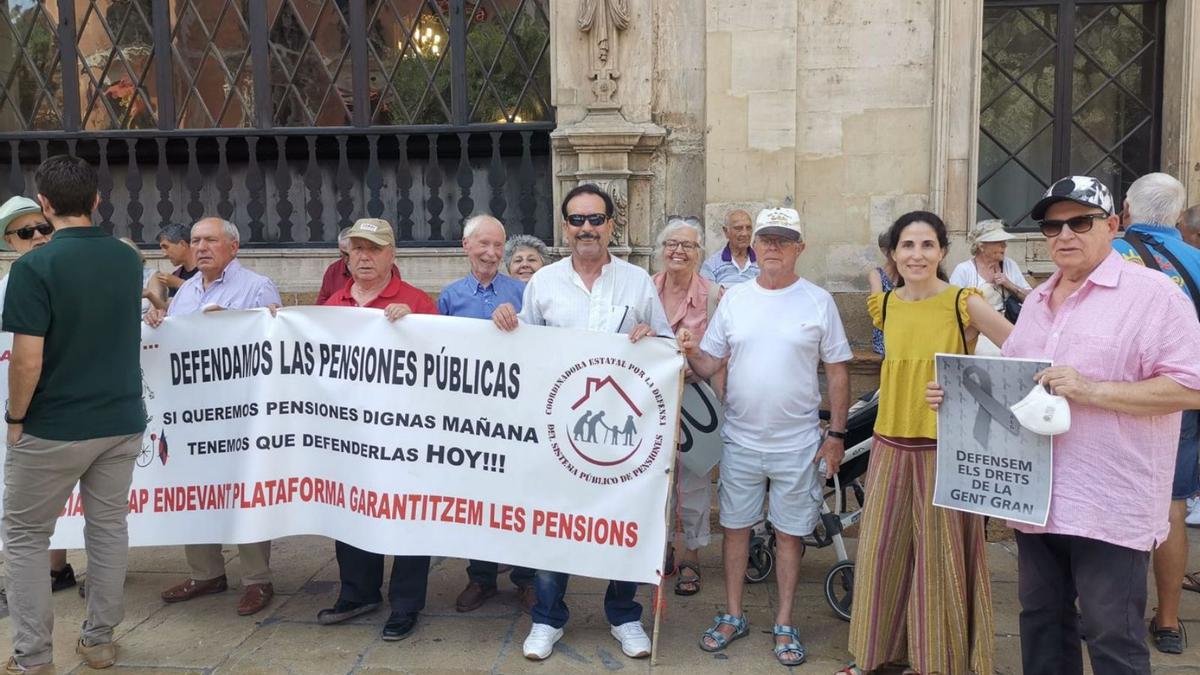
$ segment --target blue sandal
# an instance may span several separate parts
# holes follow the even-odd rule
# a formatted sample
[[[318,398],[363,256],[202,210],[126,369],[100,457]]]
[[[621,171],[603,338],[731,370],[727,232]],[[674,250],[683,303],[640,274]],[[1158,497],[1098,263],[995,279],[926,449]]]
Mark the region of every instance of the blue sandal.
[[[745,617],[735,617],[729,614],[723,614],[714,617],[714,626],[705,631],[699,643],[701,649],[706,652],[713,653],[722,651],[732,642],[743,637],[748,634],[748,622]],[[728,637],[719,631],[720,625],[732,625],[735,629],[734,633]],[[711,646],[705,643],[704,638],[711,638],[716,646]]]
[[[774,637],[784,636],[792,639],[786,644],[775,644],[774,653],[780,664],[789,667],[793,667],[803,664],[806,659],[806,650],[799,640],[799,635],[794,627],[778,624],[774,624],[772,632]],[[798,655],[798,660],[784,660],[784,654],[793,653]]]

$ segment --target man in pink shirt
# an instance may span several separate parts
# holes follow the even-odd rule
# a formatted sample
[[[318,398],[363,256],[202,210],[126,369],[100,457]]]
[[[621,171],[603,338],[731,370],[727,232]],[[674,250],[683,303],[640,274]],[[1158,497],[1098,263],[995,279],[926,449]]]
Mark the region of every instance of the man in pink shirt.
[[[1018,530],[1021,645],[1024,675],[1083,673],[1077,601],[1095,673],[1150,673],[1146,634],[1147,568],[1151,550],[1168,538],[1168,508],[1182,410],[1200,408],[1200,330],[1191,301],[1165,275],[1124,261],[1110,246],[1120,224],[1108,188],[1092,177],[1074,176],[1055,182],[1033,209],[1058,272],[1028,295],[1014,331],[1003,346],[1003,356],[1051,360],[1055,365],[1039,374],[1042,384],[1071,402],[1072,429],[1054,439],[1052,503],[1045,527],[1009,523]]]

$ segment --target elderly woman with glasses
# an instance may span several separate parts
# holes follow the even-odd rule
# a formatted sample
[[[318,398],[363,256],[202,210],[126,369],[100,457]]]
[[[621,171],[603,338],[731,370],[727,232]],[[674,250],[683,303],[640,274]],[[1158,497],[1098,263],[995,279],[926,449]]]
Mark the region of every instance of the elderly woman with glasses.
[[[526,234],[517,234],[510,237],[507,241],[504,248],[504,268],[510,276],[524,282],[528,282],[535,272],[552,260],[549,249],[539,238]]]
[[[682,328],[687,328],[695,335],[703,335],[719,298],[719,288],[715,283],[700,276],[699,271],[703,258],[703,232],[699,220],[693,217],[669,216],[667,223],[658,236],[657,245],[662,271],[652,277],[672,330],[677,333]],[[692,595],[700,591],[699,550],[710,542],[711,478],[707,475],[697,475],[679,463],[676,484],[677,522],[682,530],[685,552],[677,560],[679,575],[675,584],[675,594]],[[723,398],[724,370],[711,379],[719,397]]]
[[[979,221],[969,235],[972,258],[957,265],[950,276],[949,283],[964,288],[974,288],[980,291],[984,300],[999,312],[1005,313],[1006,299],[1010,297],[1019,302],[1030,292],[1031,286],[1022,274],[1016,261],[1006,255],[1007,242],[1015,237],[1006,231],[1003,221],[994,219]],[[981,336],[974,353],[978,355],[999,356],[999,346],[991,343],[985,336]],[[1011,321],[1015,321],[1016,317],[1014,313],[1006,317]]]

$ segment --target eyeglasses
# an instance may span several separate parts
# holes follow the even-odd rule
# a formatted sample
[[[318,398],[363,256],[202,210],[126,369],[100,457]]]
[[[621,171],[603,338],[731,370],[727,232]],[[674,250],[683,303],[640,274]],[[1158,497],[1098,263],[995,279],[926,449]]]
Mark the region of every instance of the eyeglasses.
[[[673,240],[665,240],[663,243],[664,250],[669,251],[681,249],[689,253],[696,250],[700,247],[697,243],[693,242]]]
[[[48,223],[43,222],[35,225],[28,226],[15,230],[5,232],[5,236],[11,235],[15,235],[24,240],[29,240],[33,238],[35,232],[44,236],[51,236],[56,229]]]
[[[581,227],[586,223],[598,228],[603,225],[609,220],[609,215],[602,213],[594,213],[592,214],[571,214],[566,217],[566,222],[573,227]]]
[[[1100,218],[1109,218],[1108,214],[1097,214],[1087,214],[1064,220],[1044,220],[1040,221],[1039,226],[1042,233],[1045,237],[1050,238],[1056,237],[1060,235],[1064,226],[1069,227],[1073,233],[1082,234],[1088,232],[1093,228],[1093,220]]]
[[[782,249],[798,242],[795,240],[784,237],[769,235],[759,235],[756,239],[758,243],[767,248],[777,248]]]

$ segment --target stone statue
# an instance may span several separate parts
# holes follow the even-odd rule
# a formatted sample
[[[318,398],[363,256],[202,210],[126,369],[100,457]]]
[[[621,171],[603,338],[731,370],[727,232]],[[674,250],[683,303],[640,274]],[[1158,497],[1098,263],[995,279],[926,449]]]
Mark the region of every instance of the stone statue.
[[[589,76],[593,81],[593,90],[598,102],[611,103],[616,92],[616,81],[620,76],[618,60],[618,33],[627,28],[630,22],[629,0],[580,0],[578,23],[579,30],[590,35],[591,72]]]

